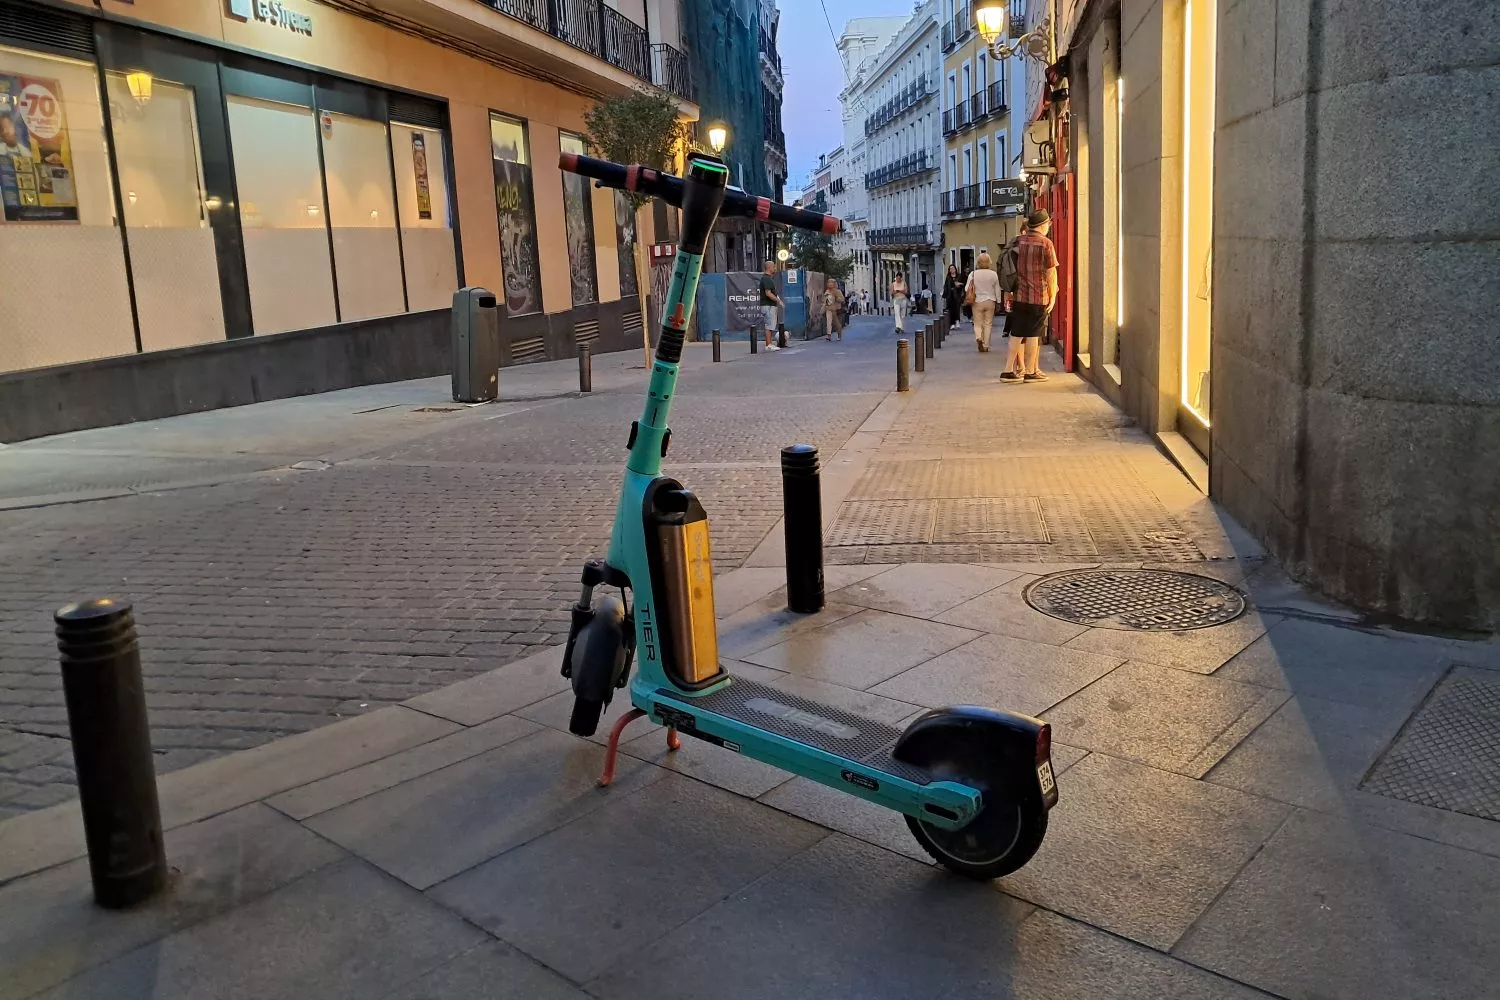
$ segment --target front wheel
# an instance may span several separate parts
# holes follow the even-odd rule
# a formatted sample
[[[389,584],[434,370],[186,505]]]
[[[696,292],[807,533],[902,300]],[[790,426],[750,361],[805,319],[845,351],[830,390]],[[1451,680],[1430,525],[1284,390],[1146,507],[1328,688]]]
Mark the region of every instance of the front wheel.
[[[1039,801],[1029,805],[1018,800],[990,801],[991,794],[986,792],[984,808],[971,822],[956,830],[946,830],[908,815],[906,821],[913,835],[927,853],[948,870],[960,875],[978,880],[990,880],[1010,874],[1025,865],[1039,849],[1047,831],[1048,813]]]

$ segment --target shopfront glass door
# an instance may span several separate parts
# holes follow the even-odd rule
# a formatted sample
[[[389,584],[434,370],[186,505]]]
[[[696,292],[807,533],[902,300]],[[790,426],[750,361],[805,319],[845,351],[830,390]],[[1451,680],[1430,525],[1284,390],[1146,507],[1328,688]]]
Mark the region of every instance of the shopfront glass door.
[[[386,123],[322,109],[319,118],[338,293],[340,320],[347,321],[403,313],[406,307],[391,155]]]

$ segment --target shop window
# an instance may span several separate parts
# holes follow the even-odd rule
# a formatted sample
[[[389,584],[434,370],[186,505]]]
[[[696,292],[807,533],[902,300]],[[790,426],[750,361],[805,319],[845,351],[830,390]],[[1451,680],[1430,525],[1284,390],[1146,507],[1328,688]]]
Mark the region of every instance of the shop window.
[[[0,372],[130,354],[136,350],[122,240],[117,223],[97,73],[91,64],[0,46],[0,244]]]
[[[1211,277],[1214,101],[1215,89],[1215,5],[1207,0],[1188,0],[1185,6],[1184,27],[1182,197],[1182,240],[1181,309],[1182,343],[1180,401],[1192,418],[1180,422],[1184,434],[1206,451],[1203,435],[1193,435],[1192,417],[1206,427],[1210,419]]]
[[[151,351],[223,340],[225,328],[214,235],[209,221],[194,90],[190,87],[143,73],[107,72],[107,90],[142,350]]]
[[[240,96],[229,96],[227,102],[246,267],[254,332],[259,335],[331,325],[337,321],[329,241],[318,156],[317,122],[312,109]]]
[[[568,249],[572,304],[577,306],[598,301],[597,277],[594,244],[591,180],[579,174],[563,172],[563,190],[564,218]],[[587,154],[582,137],[560,131],[560,148],[563,153]]]
[[[406,308],[395,207],[391,154],[385,123],[324,111],[319,116],[326,182],[329,225],[331,229],[340,319],[346,321],[403,313]]]
[[[411,311],[447,308],[458,285],[453,227],[450,208],[444,135],[437,130],[392,122],[391,137],[408,302]]]
[[[508,313],[513,316],[540,312],[542,307],[536,237],[536,224],[526,129],[523,122],[491,113],[492,156],[499,225],[503,279]]]
[[[639,291],[637,273],[637,230],[635,209],[624,192],[616,191],[614,195],[617,249],[620,279],[621,299],[629,304],[638,300]]]

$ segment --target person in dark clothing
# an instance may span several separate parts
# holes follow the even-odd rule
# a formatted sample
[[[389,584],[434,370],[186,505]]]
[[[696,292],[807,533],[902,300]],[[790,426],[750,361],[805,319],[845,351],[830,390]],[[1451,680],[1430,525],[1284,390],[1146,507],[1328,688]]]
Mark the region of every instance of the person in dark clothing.
[[[964,285],[960,278],[957,265],[949,264],[942,292],[944,305],[950,325],[957,323],[964,296]]]

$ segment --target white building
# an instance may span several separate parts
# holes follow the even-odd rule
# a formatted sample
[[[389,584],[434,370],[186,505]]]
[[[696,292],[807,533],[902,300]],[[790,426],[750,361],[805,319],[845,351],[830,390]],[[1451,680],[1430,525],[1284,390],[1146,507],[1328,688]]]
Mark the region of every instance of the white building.
[[[840,95],[842,108],[845,192],[841,203],[843,211],[835,213],[845,222],[837,242],[840,252],[854,255],[854,271],[848,284],[852,290],[874,291],[871,256],[866,239],[869,215],[868,194],[864,185],[864,174],[869,169],[865,125],[864,88],[857,85],[873,60],[877,59],[910,18],[897,16],[858,18],[848,21],[838,41],[838,49],[845,68],[846,88]]]
[[[942,0],[927,0],[910,16],[883,49],[856,66],[841,97],[846,125],[846,151],[862,144],[861,179],[868,205],[864,219],[852,226],[854,248],[868,255],[870,269],[864,274],[874,301],[887,302],[889,281],[898,273],[904,274],[914,296],[926,285],[938,293],[942,282],[939,261],[942,237],[940,203],[943,142],[939,96],[942,62],[939,34]],[[862,53],[864,46],[848,45],[849,54]],[[860,137],[850,142],[849,131],[857,131]]]

